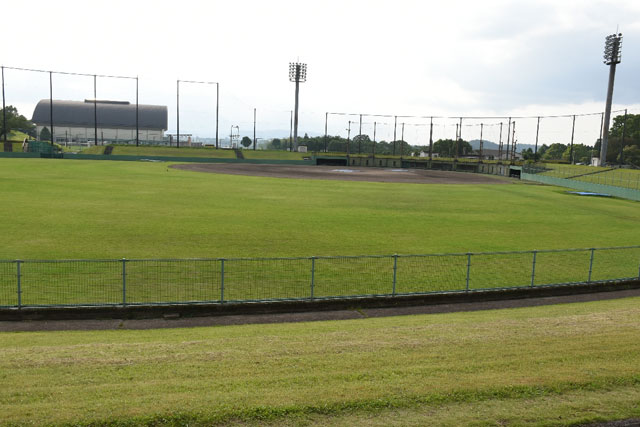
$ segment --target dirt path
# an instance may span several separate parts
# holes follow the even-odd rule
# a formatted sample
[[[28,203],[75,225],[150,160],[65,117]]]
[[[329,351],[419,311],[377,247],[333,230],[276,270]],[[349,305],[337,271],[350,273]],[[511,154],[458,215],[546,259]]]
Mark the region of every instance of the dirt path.
[[[104,330],[127,329],[136,330],[170,328],[217,326],[251,324],[260,324],[336,320],[356,319],[407,315],[444,313],[516,308],[615,299],[640,296],[640,289],[625,290],[561,296],[478,302],[428,305],[404,307],[374,308],[296,313],[241,315],[229,315],[209,317],[168,318],[122,320],[116,319],[92,320],[9,321],[0,321],[0,332],[17,331],[93,330]]]
[[[402,183],[437,184],[507,184],[513,182],[510,179],[498,176],[472,173],[416,169],[387,168],[331,166],[280,165],[234,163],[191,163],[174,165],[170,166],[179,169],[199,172],[282,178],[358,181]]]

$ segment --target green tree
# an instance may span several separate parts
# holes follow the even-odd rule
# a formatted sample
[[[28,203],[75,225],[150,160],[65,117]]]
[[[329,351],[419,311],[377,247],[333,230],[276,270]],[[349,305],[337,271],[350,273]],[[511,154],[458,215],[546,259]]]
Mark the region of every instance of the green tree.
[[[276,150],[278,150],[282,148],[282,142],[279,138],[275,138],[269,143],[268,148]]]
[[[473,152],[473,148],[467,141],[461,140],[457,141],[449,139],[442,140],[443,139],[436,141],[433,145],[433,152],[442,157],[455,157],[456,144],[458,148],[458,156],[468,155]]]
[[[532,149],[530,148],[523,150],[522,153],[521,153],[524,160],[533,160],[534,158],[534,153]]]
[[[246,148],[250,147],[252,145],[252,141],[250,137],[244,136],[241,141],[241,145],[245,147]]]
[[[545,151],[543,157],[542,155],[542,160],[562,160],[563,155],[567,148],[567,145],[559,143],[552,143]]]
[[[640,167],[640,147],[637,145],[632,145],[624,147],[623,152],[623,159],[625,164],[630,164],[635,166]],[[617,160],[620,161],[619,157]]]
[[[612,126],[609,133],[610,137],[622,137],[624,127],[625,141],[625,145],[635,145],[640,144],[640,114],[627,114],[626,119],[624,115],[619,115],[614,117]],[[635,141],[632,143],[629,141]]]
[[[594,151],[594,147],[589,146],[582,144],[574,144],[573,147],[573,163],[582,163],[589,164],[591,158]],[[571,147],[569,144],[562,155],[562,160],[570,162],[572,159],[570,159],[571,153]]]
[[[44,128],[41,130],[39,139],[42,141],[50,141],[51,139],[51,134],[50,130],[46,127],[42,127]]]
[[[35,125],[29,120],[22,115],[19,114],[17,108],[11,105],[6,106],[6,124],[7,128],[6,131],[8,136],[13,131],[20,131],[28,134],[33,137],[35,137]],[[4,118],[5,110],[0,109],[0,135],[4,135],[5,130],[4,125]]]

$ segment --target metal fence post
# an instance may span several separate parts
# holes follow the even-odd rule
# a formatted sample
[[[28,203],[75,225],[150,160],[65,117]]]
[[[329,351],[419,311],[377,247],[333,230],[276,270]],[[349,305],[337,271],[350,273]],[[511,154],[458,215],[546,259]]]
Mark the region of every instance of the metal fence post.
[[[535,275],[536,264],[537,250],[534,250],[533,252],[532,271],[531,278],[531,282],[530,286],[533,287],[534,287]]]
[[[467,261],[466,280],[466,291],[469,291],[470,276],[471,256],[472,255],[471,253],[467,253]]]
[[[314,296],[315,274],[315,256],[312,256],[311,259],[312,263],[311,264],[311,291],[310,296],[313,300]]]
[[[393,275],[393,279],[392,296],[395,296],[396,292],[397,272],[397,261],[398,255],[396,254],[394,254]]]
[[[221,290],[220,299],[221,303],[224,303],[224,286],[225,272],[224,270],[225,260],[223,257],[221,260],[220,258],[221,264]]]
[[[122,305],[126,307],[126,260],[124,257],[122,260]]]
[[[20,260],[16,260],[17,268],[17,303],[18,309],[21,309],[22,303],[21,292],[22,294],[21,285],[21,262]]]
[[[588,276],[588,279],[587,283],[590,283],[591,281],[593,265],[594,256],[595,248],[591,248],[590,261]]]

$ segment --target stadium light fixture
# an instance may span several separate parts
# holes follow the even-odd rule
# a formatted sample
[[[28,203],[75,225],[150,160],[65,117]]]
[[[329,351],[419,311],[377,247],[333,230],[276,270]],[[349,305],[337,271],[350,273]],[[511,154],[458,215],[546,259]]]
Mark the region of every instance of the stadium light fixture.
[[[610,120],[616,65],[621,62],[621,55],[622,33],[615,33],[605,37],[604,59],[604,63],[610,67],[607,95],[601,139],[600,166],[604,166],[606,163],[606,159],[608,144],[608,135]]]
[[[298,116],[299,94],[299,84],[305,82],[306,82],[307,72],[307,63],[302,63],[296,62],[294,63],[289,63],[289,79],[291,82],[295,82],[295,107],[293,133],[293,148],[297,151]]]

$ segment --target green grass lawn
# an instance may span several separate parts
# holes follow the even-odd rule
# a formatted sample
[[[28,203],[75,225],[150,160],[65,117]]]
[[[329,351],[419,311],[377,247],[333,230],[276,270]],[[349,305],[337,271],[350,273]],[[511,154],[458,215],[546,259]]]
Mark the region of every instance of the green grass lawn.
[[[281,179],[198,173],[172,169],[165,163],[107,162],[49,159],[0,159],[0,211],[1,259],[144,258],[303,256],[520,250],[631,245],[640,243],[640,211],[638,203],[626,200],[578,197],[558,188],[517,183],[504,185],[429,185]]]
[[[54,332],[0,333],[0,424],[149,425],[273,424],[362,425],[565,425],[640,416],[638,401],[640,397],[640,298],[493,311],[322,322],[137,331],[131,330]]]
[[[247,159],[261,159],[284,160],[303,160],[304,157],[311,157],[313,153],[308,153],[292,152],[276,150],[260,150],[242,149],[243,156]]]
[[[115,145],[111,155],[118,155],[143,156],[191,157],[216,158],[236,158],[235,154],[233,150],[227,150],[210,148],[190,147],[183,147],[179,148],[171,147],[149,146],[121,146]],[[82,151],[83,154],[103,154],[104,150],[104,146],[94,146]]]
[[[612,168],[604,168],[580,165],[543,164],[549,170],[541,174],[559,178],[565,178],[605,185],[609,185],[640,190],[640,170]]]

